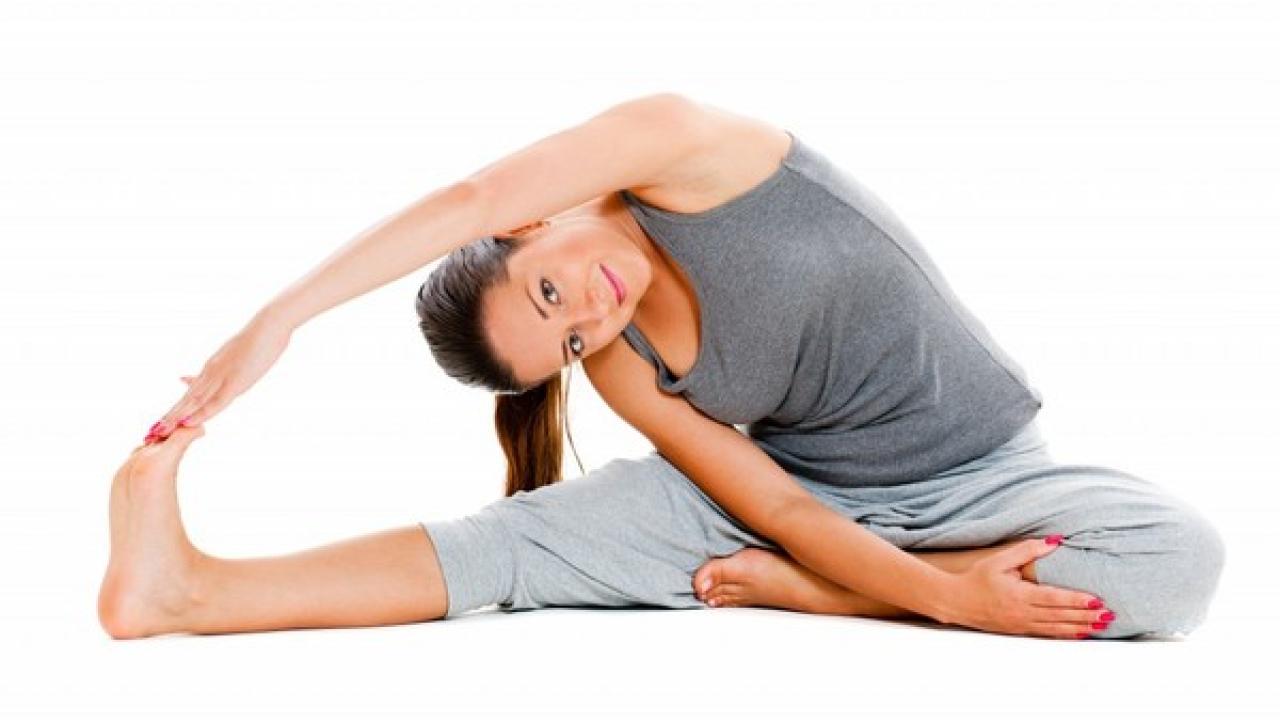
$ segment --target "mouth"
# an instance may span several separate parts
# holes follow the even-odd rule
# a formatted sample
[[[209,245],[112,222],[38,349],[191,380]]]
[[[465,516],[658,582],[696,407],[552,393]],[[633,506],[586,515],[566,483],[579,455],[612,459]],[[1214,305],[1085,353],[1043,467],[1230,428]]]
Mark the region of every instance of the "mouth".
[[[625,298],[626,294],[625,286],[620,279],[616,276],[605,266],[601,263],[601,269],[610,283],[614,291],[619,307]]]

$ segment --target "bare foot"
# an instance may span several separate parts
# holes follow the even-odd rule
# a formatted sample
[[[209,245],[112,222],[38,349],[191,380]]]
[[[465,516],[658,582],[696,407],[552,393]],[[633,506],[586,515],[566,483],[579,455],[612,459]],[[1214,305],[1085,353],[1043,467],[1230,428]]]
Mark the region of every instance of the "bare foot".
[[[178,428],[163,441],[135,448],[113,479],[110,496],[110,560],[99,592],[98,609],[100,623],[110,636],[119,639],[142,637],[181,630],[181,620],[193,602],[192,590],[196,567],[203,555],[190,543],[181,521],[176,495],[176,472],[178,464],[192,441],[204,435],[203,426]]]
[[[701,566],[694,576],[694,588],[698,597],[712,607],[762,606],[830,614],[865,614],[868,598],[819,576],[784,555],[758,547],[746,547],[727,557],[714,559]]]
[[[785,554],[756,547],[746,547],[730,556],[711,560],[700,567],[694,576],[693,582],[696,596],[713,607],[763,606],[817,613],[881,617],[918,616],[914,612],[864,596],[818,575]],[[911,552],[916,556],[948,572],[962,572],[977,560],[1018,542],[1011,540],[991,547],[945,551]],[[1023,578],[1035,583],[1033,562],[1022,567]]]

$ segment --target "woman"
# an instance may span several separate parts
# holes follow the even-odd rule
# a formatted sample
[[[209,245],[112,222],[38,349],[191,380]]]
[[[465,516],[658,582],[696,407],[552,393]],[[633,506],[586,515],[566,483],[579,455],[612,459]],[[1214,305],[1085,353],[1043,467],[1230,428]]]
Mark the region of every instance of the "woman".
[[[217,352],[118,472],[111,499],[112,554],[99,597],[100,620],[113,637],[399,623],[451,617],[491,603],[513,610],[557,605],[690,607],[758,605],[821,613],[918,617],[994,632],[1056,638],[1119,637],[1188,632],[1202,622],[1225,556],[1220,535],[1200,514],[1151,483],[1114,469],[1053,463],[1033,421],[1042,401],[1017,365],[958,300],[916,238],[876,197],[793,133],[669,93],[625,102],[439,190],[360,236],[273,300]],[[195,549],[182,529],[174,489],[177,463],[204,423],[264,374],[285,348],[292,330],[320,312],[447,255],[417,293],[420,326],[438,363],[453,378],[497,392],[495,424],[508,462],[506,497],[465,518],[415,524],[283,557],[222,560]],[[641,459],[616,459],[580,478],[561,483],[562,372],[577,359],[608,406],[652,441],[656,450]]]

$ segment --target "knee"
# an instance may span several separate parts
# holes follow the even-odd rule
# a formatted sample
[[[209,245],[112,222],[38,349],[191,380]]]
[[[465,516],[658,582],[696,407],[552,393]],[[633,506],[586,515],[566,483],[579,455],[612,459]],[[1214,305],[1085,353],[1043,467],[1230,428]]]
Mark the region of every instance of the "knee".
[[[1216,593],[1226,556],[1224,539],[1215,525],[1198,512],[1189,509],[1181,514],[1173,544],[1175,558],[1170,576],[1171,592],[1178,596],[1165,631],[1188,633],[1203,622],[1212,599]]]
[[[1161,635],[1188,634],[1204,622],[1225,563],[1225,543],[1218,529],[1205,517],[1189,507],[1176,507],[1147,531],[1153,533],[1151,549],[1115,556],[1114,562],[1108,562],[1107,594],[1101,594],[1118,616],[1110,628],[1097,634],[1102,637],[1131,637],[1141,635]]]

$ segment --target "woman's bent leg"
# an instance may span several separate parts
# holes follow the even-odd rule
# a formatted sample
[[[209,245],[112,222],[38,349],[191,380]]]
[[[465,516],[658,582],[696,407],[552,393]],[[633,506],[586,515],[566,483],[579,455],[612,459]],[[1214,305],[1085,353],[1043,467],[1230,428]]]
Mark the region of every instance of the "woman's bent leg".
[[[1114,638],[1188,633],[1204,621],[1225,561],[1223,537],[1203,515],[1157,485],[1127,473],[1101,466],[1058,464],[1051,459],[1035,425],[1030,425],[1006,444],[983,457],[915,484],[878,488],[831,488],[796,478],[830,506],[903,549],[918,550],[981,547],[1018,538],[1063,534],[1063,545],[1033,563],[1032,574],[1038,583],[1094,593],[1116,614],[1109,627],[1096,632],[1093,637]]]

